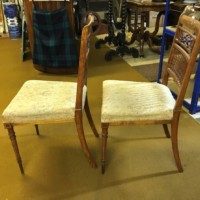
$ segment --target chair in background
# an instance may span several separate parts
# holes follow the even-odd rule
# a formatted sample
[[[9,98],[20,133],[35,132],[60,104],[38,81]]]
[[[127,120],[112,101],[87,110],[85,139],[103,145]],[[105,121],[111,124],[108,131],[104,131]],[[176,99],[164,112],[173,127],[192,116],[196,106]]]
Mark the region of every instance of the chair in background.
[[[179,155],[178,144],[178,131],[179,119],[181,112],[182,104],[193,67],[194,67],[196,59],[200,49],[200,22],[186,15],[181,15],[178,23],[177,28],[171,49],[167,67],[166,68],[163,78],[162,83],[125,81],[111,80],[107,80],[103,82],[103,96],[101,120],[102,132],[102,173],[105,172],[107,140],[109,126],[131,125],[162,124],[166,137],[170,138],[170,135],[167,124],[171,124],[171,139],[173,152],[177,168],[180,173],[183,169]],[[176,100],[174,98],[168,86],[168,78],[172,78],[178,88],[178,92]]]
[[[71,122],[75,121],[77,130],[81,145],[86,157],[93,168],[97,166],[90,153],[87,145],[84,133],[82,114],[83,115],[84,108],[86,113],[87,118],[95,136],[98,137],[98,134],[96,129],[90,112],[87,95],[87,63],[89,52],[89,44],[92,25],[94,18],[91,14],[88,17],[88,23],[84,26],[82,31],[80,51],[79,64],[78,78],[77,82],[50,81],[40,80],[30,80],[24,83],[22,87],[4,111],[2,115],[4,127],[8,130],[8,132],[16,157],[20,170],[23,175],[24,171],[22,162],[17,143],[14,128],[14,126],[18,125],[35,124],[37,134],[39,134],[38,124],[59,123],[64,122]]]

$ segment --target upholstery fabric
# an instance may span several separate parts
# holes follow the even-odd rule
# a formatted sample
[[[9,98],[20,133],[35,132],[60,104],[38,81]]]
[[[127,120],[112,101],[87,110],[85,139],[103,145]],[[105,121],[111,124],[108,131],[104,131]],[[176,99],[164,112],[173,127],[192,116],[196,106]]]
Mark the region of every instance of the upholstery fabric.
[[[128,121],[151,120],[158,120],[160,119],[164,120],[168,120],[172,119],[173,113],[173,109],[175,105],[175,101],[169,89],[165,86],[157,83],[149,82],[141,82],[125,81],[111,80],[107,80],[103,82],[103,98],[102,113],[101,122],[115,122]]]
[[[54,81],[30,80],[24,83],[24,84],[17,94],[13,99],[8,106],[4,111],[2,115],[4,123],[14,123],[14,124],[38,121],[60,121],[58,120],[64,121],[68,121],[69,119],[73,120],[75,116],[75,107],[77,87],[77,83],[72,82]],[[83,94],[83,106],[85,102],[86,93],[87,89],[84,85]]]

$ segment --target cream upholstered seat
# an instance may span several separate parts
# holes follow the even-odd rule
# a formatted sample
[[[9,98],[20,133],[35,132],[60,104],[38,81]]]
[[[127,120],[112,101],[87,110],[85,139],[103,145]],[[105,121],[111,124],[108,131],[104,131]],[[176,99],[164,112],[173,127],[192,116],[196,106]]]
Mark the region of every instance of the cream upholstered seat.
[[[108,80],[103,82],[103,103],[102,107],[101,120],[103,123],[110,122],[126,121],[139,120],[137,121],[144,120],[159,120],[163,119],[167,120],[171,120],[173,116],[173,110],[175,105],[175,101],[168,87],[164,85],[159,84],[155,83],[148,83],[128,81]]]
[[[75,105],[76,99],[77,83],[72,82],[52,81],[34,80],[30,80],[24,83],[24,84],[17,94],[8,106],[4,111],[2,115],[3,123],[21,124],[24,123],[33,123],[37,124],[43,121],[51,122],[58,121],[62,122],[69,121],[74,121],[75,115]],[[82,99],[83,103],[83,109],[84,106],[87,88],[88,87],[84,86],[83,91],[83,95]]]
[[[179,20],[170,53],[167,66],[162,79],[162,84],[158,83],[126,81],[110,80],[105,80],[103,83],[103,95],[101,116],[102,136],[102,173],[105,173],[106,159],[106,154],[108,131],[109,126],[129,125],[162,124],[165,132],[166,137],[171,137],[172,147],[176,164],[179,172],[183,171],[182,165],[180,160],[178,146],[178,125],[182,104],[193,67],[194,67],[196,59],[200,49],[200,22],[186,15],[182,14]],[[173,80],[177,86],[178,90],[176,101],[168,87],[168,80],[169,78]],[[168,128],[167,124],[171,124],[171,136],[168,129]]]
[[[18,125],[33,124],[35,125],[37,134],[39,135],[39,131],[38,124],[69,122],[74,121],[76,125],[77,130],[82,149],[88,161],[93,169],[97,166],[90,153],[85,137],[84,132],[83,121],[82,117],[83,115],[83,111],[85,110],[87,118],[95,136],[98,137],[98,134],[96,129],[90,112],[87,95],[87,63],[89,52],[89,47],[90,37],[92,29],[92,24],[94,20],[93,16],[89,14],[87,24],[83,27],[82,31],[80,49],[78,74],[77,83],[73,82],[54,81],[42,80],[30,80],[25,82],[17,94],[10,103],[4,111],[2,115],[3,123],[8,132],[16,157],[21,173],[24,173],[24,169],[22,163],[21,157],[19,151],[15,133],[14,126]]]

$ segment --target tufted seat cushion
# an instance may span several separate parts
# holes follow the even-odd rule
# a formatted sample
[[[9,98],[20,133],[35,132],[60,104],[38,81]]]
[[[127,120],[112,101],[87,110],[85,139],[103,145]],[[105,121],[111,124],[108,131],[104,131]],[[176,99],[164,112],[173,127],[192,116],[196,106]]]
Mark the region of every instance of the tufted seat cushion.
[[[17,124],[34,122],[57,121],[66,121],[73,120],[75,116],[75,107],[77,87],[77,83],[71,82],[53,81],[49,81],[31,80],[24,83],[24,84],[17,94],[10,103],[4,111],[2,115],[3,123],[10,123]],[[87,89],[84,85],[83,96],[83,106],[85,102],[86,93]]]
[[[142,82],[124,81],[112,80],[108,80],[103,82],[103,100],[102,107],[101,122],[105,123],[108,122],[134,121],[147,120],[168,120],[172,119],[173,115],[173,110],[175,105],[175,101],[168,87],[161,84],[149,82]]]

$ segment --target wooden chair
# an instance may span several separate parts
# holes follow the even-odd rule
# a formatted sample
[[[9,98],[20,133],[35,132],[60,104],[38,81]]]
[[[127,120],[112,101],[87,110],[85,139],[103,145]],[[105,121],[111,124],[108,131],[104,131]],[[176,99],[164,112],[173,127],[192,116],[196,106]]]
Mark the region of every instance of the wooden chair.
[[[79,65],[78,78],[77,82],[50,81],[42,80],[30,80],[24,83],[22,87],[4,111],[2,115],[4,127],[8,130],[8,132],[16,157],[20,170],[23,175],[24,171],[18,147],[14,130],[14,126],[18,125],[35,124],[37,134],[39,135],[38,123],[39,124],[58,123],[75,121],[78,134],[82,148],[89,163],[94,169],[97,165],[91,156],[87,145],[84,133],[83,121],[82,116],[85,108],[87,118],[95,136],[98,137],[98,134],[96,129],[90,112],[87,95],[87,63],[89,52],[89,44],[91,31],[91,27],[94,20],[94,16],[90,15],[88,17],[88,23],[84,27],[82,31],[80,51]]]
[[[107,139],[109,126],[132,125],[157,124],[162,124],[167,138],[170,137],[167,124],[171,124],[171,139],[173,152],[176,164],[179,172],[183,172],[183,169],[179,155],[178,144],[178,131],[179,119],[181,112],[182,104],[190,77],[193,68],[200,48],[200,22],[185,15],[182,15],[179,20],[171,49],[167,67],[163,78],[162,83],[125,81],[113,80],[107,80],[103,82],[103,96],[101,120],[102,132],[102,173],[105,173]],[[170,76],[178,88],[177,98],[175,100],[168,86],[168,80]]]

